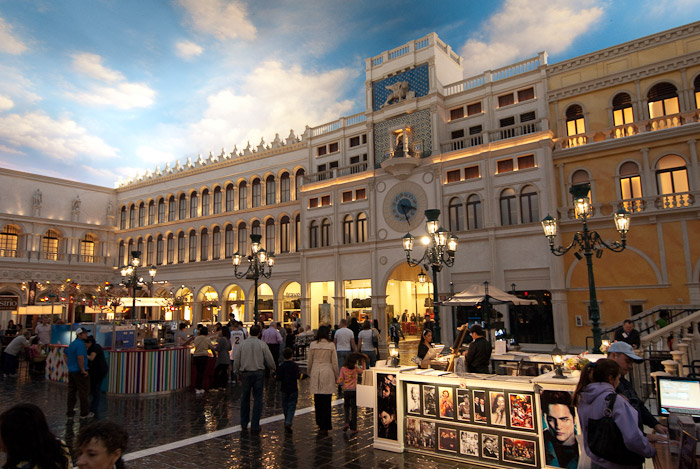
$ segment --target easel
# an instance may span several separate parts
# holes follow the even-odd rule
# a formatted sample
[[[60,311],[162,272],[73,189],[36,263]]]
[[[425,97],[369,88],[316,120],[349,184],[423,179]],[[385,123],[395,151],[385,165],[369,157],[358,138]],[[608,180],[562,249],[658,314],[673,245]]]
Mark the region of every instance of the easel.
[[[451,354],[448,365],[446,371],[450,372],[454,371],[455,364],[455,360],[460,354],[461,346],[469,330],[468,325],[466,323],[461,326],[457,328],[457,332],[456,336],[455,341],[451,349]]]

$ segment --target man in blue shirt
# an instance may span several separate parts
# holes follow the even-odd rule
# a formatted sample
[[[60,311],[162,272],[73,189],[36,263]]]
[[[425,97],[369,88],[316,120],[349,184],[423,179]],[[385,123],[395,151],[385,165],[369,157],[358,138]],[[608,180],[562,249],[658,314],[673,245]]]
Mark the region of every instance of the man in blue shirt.
[[[88,371],[88,362],[87,351],[85,343],[89,334],[89,330],[79,327],[75,330],[76,338],[69,346],[66,350],[69,386],[67,402],[67,418],[72,419],[75,414],[74,408],[78,398],[80,402],[80,419],[87,419],[95,415],[89,411],[89,397],[90,381]]]

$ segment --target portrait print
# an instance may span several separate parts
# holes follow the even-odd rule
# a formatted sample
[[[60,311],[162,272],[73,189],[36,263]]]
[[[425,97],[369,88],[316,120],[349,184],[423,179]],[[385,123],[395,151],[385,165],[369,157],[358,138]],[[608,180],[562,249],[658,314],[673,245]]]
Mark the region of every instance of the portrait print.
[[[423,411],[424,415],[429,416],[436,417],[437,415],[436,387],[432,385],[423,385]]]
[[[482,390],[475,390],[473,393],[474,422],[478,423],[487,423],[487,412],[486,395],[486,391]]]
[[[506,426],[506,401],[504,393],[500,391],[490,391],[489,394],[490,409],[491,415],[491,425],[502,426]]]
[[[545,461],[548,466],[565,468],[578,466],[579,448],[576,439],[575,413],[572,404],[572,393],[567,391],[542,390],[540,395],[544,441],[544,455]]]
[[[503,461],[505,461],[534,466],[536,465],[536,460],[535,441],[529,440],[511,438],[507,437],[503,437],[502,447],[503,455]]]
[[[411,414],[420,414],[421,407],[420,390],[420,385],[413,383],[407,383],[406,386],[407,412]]]
[[[526,429],[535,429],[534,425],[532,401],[532,395],[528,394],[522,394],[512,393],[509,394],[511,427]]]
[[[470,421],[471,410],[470,401],[470,394],[469,390],[463,389],[459,389],[457,392],[457,415],[459,420],[464,421]]]
[[[443,451],[453,452],[457,452],[457,430],[449,428],[438,428],[439,440],[439,449]]]
[[[453,388],[449,387],[439,387],[438,391],[440,398],[440,418],[453,419],[454,417],[454,401]]]
[[[482,446],[482,457],[491,459],[499,460],[498,435],[487,434],[481,434]]]
[[[397,433],[398,429],[397,424],[396,389],[396,376],[393,374],[384,374],[378,373],[377,376],[377,437],[386,439],[397,440]]]
[[[460,454],[467,456],[479,457],[479,437],[478,433],[461,430],[460,433]]]

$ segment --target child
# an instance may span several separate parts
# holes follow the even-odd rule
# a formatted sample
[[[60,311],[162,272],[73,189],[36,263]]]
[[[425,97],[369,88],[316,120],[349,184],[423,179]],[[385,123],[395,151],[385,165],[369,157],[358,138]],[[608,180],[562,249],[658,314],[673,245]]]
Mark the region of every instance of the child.
[[[276,374],[277,381],[281,381],[282,401],[283,413],[285,417],[285,430],[288,434],[292,432],[292,423],[296,408],[298,395],[297,380],[302,376],[298,366],[293,360],[293,351],[290,347],[286,347],[283,352],[284,362],[278,368]]]
[[[344,397],[344,405],[345,423],[343,431],[350,429],[352,435],[357,434],[357,419],[356,388],[359,374],[360,376],[369,357],[359,353],[351,353],[346,359],[344,364],[341,369],[336,383],[341,385]]]

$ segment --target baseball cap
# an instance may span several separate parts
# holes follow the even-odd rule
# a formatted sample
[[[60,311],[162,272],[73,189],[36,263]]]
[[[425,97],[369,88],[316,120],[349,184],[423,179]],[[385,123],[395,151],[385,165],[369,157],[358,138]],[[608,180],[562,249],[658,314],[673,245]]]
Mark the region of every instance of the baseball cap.
[[[643,358],[639,357],[635,352],[631,345],[622,341],[618,341],[611,344],[607,351],[609,353],[613,352],[618,353],[622,353],[626,355],[632,359],[636,362],[643,362]]]
[[[87,329],[82,327],[79,327],[75,330],[75,334],[78,335],[82,334],[83,333],[88,333],[88,335],[90,331]]]

